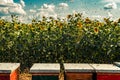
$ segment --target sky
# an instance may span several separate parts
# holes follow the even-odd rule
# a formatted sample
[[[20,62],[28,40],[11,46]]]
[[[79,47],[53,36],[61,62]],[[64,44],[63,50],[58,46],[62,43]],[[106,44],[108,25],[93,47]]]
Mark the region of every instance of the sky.
[[[18,15],[21,22],[25,22],[25,23],[29,22],[34,18],[39,20],[44,16],[48,17],[52,17],[56,19],[59,17],[60,18],[64,18],[69,14],[79,13],[83,13],[83,16],[92,18],[93,19],[97,19],[99,20],[105,17],[110,17],[111,19],[115,19],[120,18],[120,14],[119,16],[120,10],[120,0],[0,0],[0,17],[4,19],[8,20],[12,19],[9,17],[14,14],[14,15]]]

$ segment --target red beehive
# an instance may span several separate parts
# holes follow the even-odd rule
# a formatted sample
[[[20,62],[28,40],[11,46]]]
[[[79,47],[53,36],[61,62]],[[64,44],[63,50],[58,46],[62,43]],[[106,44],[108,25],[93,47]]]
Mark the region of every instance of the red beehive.
[[[0,80],[18,80],[19,76],[19,70],[20,64],[18,63],[0,63]]]
[[[64,63],[65,75],[65,79],[68,80],[93,80],[93,73],[94,69],[88,64],[83,64],[69,63]]]
[[[96,75],[96,80],[120,80],[120,68],[112,64],[89,64],[95,69]]]

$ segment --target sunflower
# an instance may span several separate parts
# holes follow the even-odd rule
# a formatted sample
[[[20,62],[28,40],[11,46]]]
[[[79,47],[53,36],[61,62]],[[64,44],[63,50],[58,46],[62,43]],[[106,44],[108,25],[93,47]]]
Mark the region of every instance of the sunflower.
[[[32,24],[28,24],[29,28],[32,28]]]
[[[70,19],[72,16],[73,15],[67,15],[67,19]]]
[[[60,22],[56,24],[58,25],[57,26],[61,29],[63,28],[63,24]]]
[[[94,29],[94,31],[97,35],[99,31],[99,30],[96,26]]]
[[[40,30],[45,30],[45,27],[41,25],[39,26]]]
[[[78,22],[77,25],[77,26],[80,30],[83,26],[81,22]]]
[[[91,23],[91,21],[88,17],[85,19],[85,23]]]
[[[18,30],[19,26],[18,24],[14,24],[14,29]]]
[[[4,25],[4,23],[1,19],[0,22],[0,26]]]
[[[118,22],[115,22],[113,23],[115,27],[116,26],[118,25]]]
[[[102,24],[101,22],[97,22],[96,24],[99,28],[100,26],[101,28]]]

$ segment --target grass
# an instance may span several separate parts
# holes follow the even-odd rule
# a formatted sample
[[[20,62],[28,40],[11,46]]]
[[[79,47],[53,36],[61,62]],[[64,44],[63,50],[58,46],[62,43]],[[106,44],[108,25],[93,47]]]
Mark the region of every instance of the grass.
[[[22,73],[21,75],[20,73],[19,80],[32,80],[31,77],[32,79],[32,75],[27,73]]]

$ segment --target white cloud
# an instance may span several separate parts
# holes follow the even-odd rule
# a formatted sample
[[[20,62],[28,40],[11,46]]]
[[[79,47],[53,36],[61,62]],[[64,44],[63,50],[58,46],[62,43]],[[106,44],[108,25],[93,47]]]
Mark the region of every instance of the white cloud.
[[[22,7],[25,7],[25,2],[22,0],[20,0],[20,3]]]
[[[0,8],[0,14],[8,14],[9,12],[8,13],[8,8]]]
[[[13,0],[0,0],[0,16],[1,14],[4,15],[9,15],[13,14],[20,15],[25,15],[26,13],[23,8],[22,5],[21,5],[18,3],[14,3]],[[24,2],[23,1],[23,3],[24,3]]]
[[[103,16],[99,15],[91,15],[91,18],[95,19],[99,19],[98,20],[103,18]]]
[[[104,9],[117,9],[117,4],[114,2],[110,2],[112,3],[109,3],[105,5],[104,4]]]
[[[34,19],[34,16],[30,15],[28,17],[29,21],[30,20]]]
[[[0,3],[13,3],[13,0],[0,0]]]
[[[112,13],[108,12],[108,17],[112,18],[113,17]]]
[[[16,7],[10,7],[8,11],[9,11],[10,14],[14,14],[21,15],[26,15],[26,12],[23,10],[21,5],[19,4],[18,3]]]
[[[11,16],[2,16],[1,19],[8,20],[6,21],[11,21]]]
[[[103,16],[99,15],[90,15],[90,17],[89,15],[90,19],[94,20],[103,21],[103,18],[106,16],[101,15]]]
[[[55,8],[55,5],[51,4],[50,5],[46,4],[42,4],[44,5],[40,8],[43,10],[45,10],[49,11],[54,12]]]
[[[6,1],[8,3],[13,3],[13,0],[3,0]]]
[[[120,0],[102,0],[102,2],[111,2],[120,3]]]
[[[18,18],[20,22],[27,23],[31,21],[29,19],[28,21],[28,16],[26,16],[22,15],[24,16],[19,16]]]
[[[29,11],[32,13],[36,13],[36,10],[30,9]]]
[[[66,3],[61,3],[58,5],[62,8],[67,8],[68,6],[68,4]]]
[[[55,11],[55,5],[51,4],[50,5],[46,4],[43,4],[39,10],[39,13],[37,13],[37,16],[44,17],[42,16],[49,17],[57,18],[57,13]]]
[[[5,7],[10,5],[13,4],[13,0],[0,0],[0,7]]]

